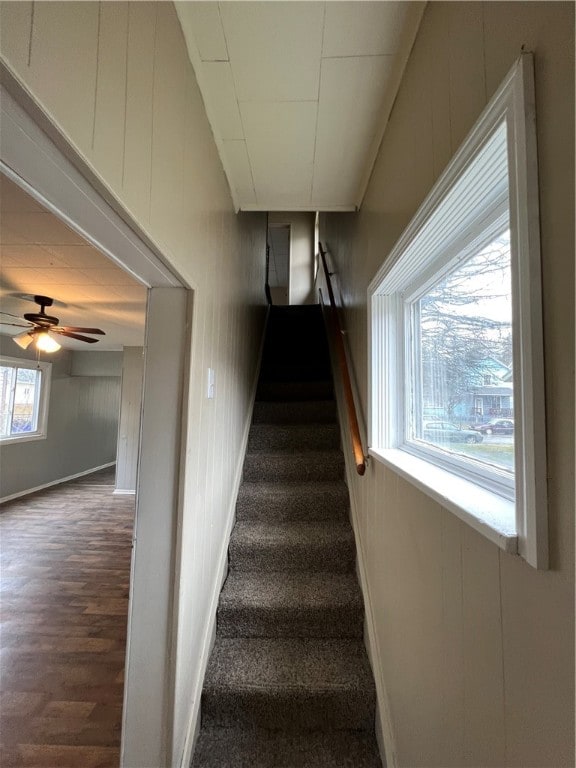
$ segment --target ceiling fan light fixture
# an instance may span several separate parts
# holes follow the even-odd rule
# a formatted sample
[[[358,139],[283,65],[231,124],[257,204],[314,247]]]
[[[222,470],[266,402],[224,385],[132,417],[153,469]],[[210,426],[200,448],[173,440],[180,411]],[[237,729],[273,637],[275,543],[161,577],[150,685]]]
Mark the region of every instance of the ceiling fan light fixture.
[[[35,345],[38,350],[48,353],[55,352],[61,348],[61,346],[47,331],[43,331],[35,334]]]
[[[27,349],[34,340],[34,337],[27,331],[24,332],[12,337],[12,340],[20,347],[25,350]]]

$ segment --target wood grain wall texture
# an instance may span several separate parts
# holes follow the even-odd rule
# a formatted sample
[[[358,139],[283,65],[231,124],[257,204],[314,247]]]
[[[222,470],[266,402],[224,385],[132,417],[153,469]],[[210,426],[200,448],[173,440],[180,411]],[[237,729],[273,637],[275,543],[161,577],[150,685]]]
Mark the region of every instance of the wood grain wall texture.
[[[372,461],[365,477],[352,479],[358,537],[365,563],[383,679],[388,693],[398,766],[417,767],[510,766],[554,768],[574,765],[574,387],[574,7],[572,3],[434,2],[427,6],[360,214],[323,215],[321,237],[333,254],[362,408],[367,413],[367,285],[524,46],[535,54],[544,304],[545,357],[551,570],[542,573],[502,551],[380,463]]]
[[[123,353],[120,408],[116,464],[115,491],[135,492],[136,488],[142,400],[142,392],[144,368],[143,347],[125,347]]]
[[[194,290],[194,299],[183,517],[179,534],[184,554],[177,598],[179,609],[176,700],[174,704],[174,764],[179,764],[193,703],[191,699],[202,653],[203,636],[218,575],[216,571],[229,518],[232,492],[238,466],[264,318],[265,217],[260,214],[234,214],[230,195],[172,3],[1,2],[1,58],[102,183]],[[204,397],[207,367],[216,370],[216,397],[209,401]]]
[[[23,492],[114,461],[116,454],[116,441],[120,396],[120,376],[78,376],[71,375],[73,353],[62,351],[49,360],[52,364],[50,396],[46,439],[9,444],[1,447],[1,476],[0,499]],[[29,361],[35,359],[17,347],[8,336],[0,337],[0,353],[8,357],[21,358]]]

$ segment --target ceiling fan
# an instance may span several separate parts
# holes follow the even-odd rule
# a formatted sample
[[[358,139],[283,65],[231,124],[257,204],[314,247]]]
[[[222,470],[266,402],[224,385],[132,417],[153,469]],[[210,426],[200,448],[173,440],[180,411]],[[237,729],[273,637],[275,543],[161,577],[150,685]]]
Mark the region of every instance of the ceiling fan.
[[[33,341],[37,349],[46,352],[54,352],[61,348],[54,336],[55,334],[89,343],[95,343],[99,340],[81,334],[106,335],[101,329],[69,326],[59,326],[59,318],[45,314],[45,308],[53,305],[53,298],[35,294],[34,300],[40,307],[40,312],[26,313],[22,316],[26,323],[9,322],[0,320],[0,324],[16,327],[27,328],[23,332],[13,337],[14,342],[25,350]],[[0,314],[19,319],[21,317],[5,312],[0,312]]]

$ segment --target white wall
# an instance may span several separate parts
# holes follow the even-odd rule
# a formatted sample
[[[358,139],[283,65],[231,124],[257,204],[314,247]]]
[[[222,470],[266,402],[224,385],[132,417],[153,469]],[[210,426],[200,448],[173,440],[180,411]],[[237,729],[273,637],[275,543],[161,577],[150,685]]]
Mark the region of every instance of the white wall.
[[[140,425],[144,364],[143,347],[124,347],[122,359],[122,370],[120,408],[116,465],[115,492],[135,492],[136,486],[139,451]]]
[[[167,736],[170,765],[178,765],[183,757],[187,732],[200,695],[201,677],[207,650],[203,644],[219,582],[219,566],[233,509],[232,502],[249,414],[253,381],[264,318],[265,218],[262,214],[234,214],[230,195],[172,3],[133,3],[57,2],[41,3],[1,3],[1,55],[4,63],[72,148],[81,167],[88,169],[119,211],[136,224],[149,240],[194,291],[192,342],[190,353],[187,447],[184,459],[183,506],[177,535],[183,553],[177,584],[176,671],[177,693],[170,706],[175,721]],[[156,526],[173,524],[179,512],[170,507],[157,510]],[[216,371],[216,398],[205,401],[206,368]],[[147,734],[143,727],[140,747],[145,752]]]
[[[71,354],[71,375],[76,376],[112,376],[116,377],[121,376],[122,370],[122,363],[123,357],[122,352],[110,351],[73,351]]]
[[[508,555],[382,464],[371,461],[364,479],[350,474],[357,536],[366,575],[375,639],[376,673],[385,684],[390,706],[390,762],[403,766],[430,768],[505,766],[555,768],[574,765],[574,177],[574,7],[572,3],[436,2],[428,4],[380,150],[361,213],[322,216],[321,239],[331,252],[344,313],[363,418],[367,412],[366,287],[524,46],[535,54],[543,273],[549,479],[550,572],[536,571],[518,557]]]
[[[72,352],[61,350],[51,356],[46,355],[44,361],[52,363],[50,395],[46,439],[7,444],[0,447],[2,470],[0,476],[0,498],[8,497],[115,461],[118,424],[120,381],[119,376],[101,376],[79,377],[71,376]],[[10,357],[35,360],[34,354],[21,349],[7,336],[0,336],[0,354]]]
[[[307,304],[316,302],[314,295],[314,214],[303,212],[270,212],[269,217],[269,224],[289,224],[291,228],[291,236],[289,290],[289,304]]]

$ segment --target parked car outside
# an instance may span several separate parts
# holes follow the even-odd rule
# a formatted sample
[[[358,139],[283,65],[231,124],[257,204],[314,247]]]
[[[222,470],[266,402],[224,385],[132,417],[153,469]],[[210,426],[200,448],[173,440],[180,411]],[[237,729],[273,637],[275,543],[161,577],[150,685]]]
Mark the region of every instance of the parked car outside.
[[[473,425],[471,428],[483,434],[488,435],[497,434],[512,435],[514,432],[514,421],[510,419],[493,419],[490,421],[480,425]]]
[[[483,439],[482,435],[475,431],[470,429],[461,429],[456,425],[449,422],[439,421],[428,421],[423,423],[423,439],[435,443],[445,443],[449,442],[462,443],[480,443]]]

